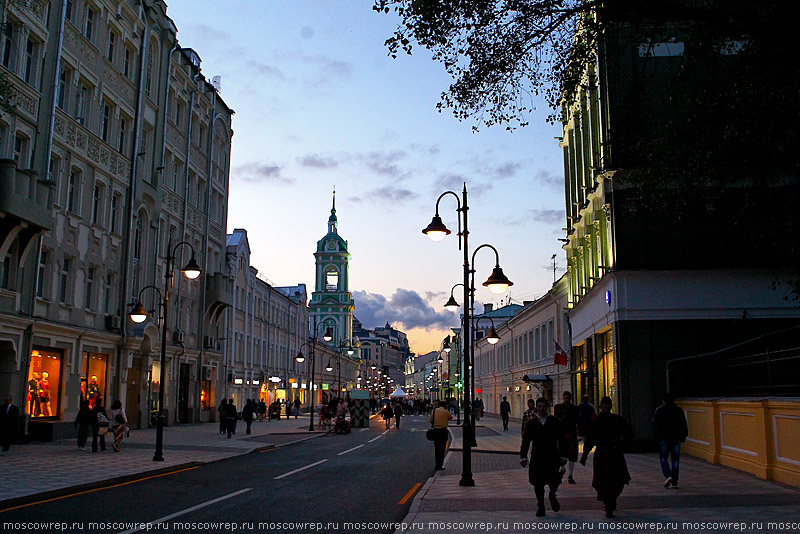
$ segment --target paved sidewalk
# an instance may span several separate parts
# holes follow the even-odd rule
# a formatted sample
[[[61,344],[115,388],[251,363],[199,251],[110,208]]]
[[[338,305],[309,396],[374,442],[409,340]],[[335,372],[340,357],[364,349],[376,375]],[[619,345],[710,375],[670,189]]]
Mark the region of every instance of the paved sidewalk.
[[[552,532],[654,532],[660,530],[671,532],[800,532],[800,489],[773,482],[764,481],[743,472],[711,464],[687,455],[681,455],[681,489],[664,489],[657,453],[626,455],[632,480],[619,499],[619,509],[614,519],[606,519],[591,483],[591,457],[586,467],[575,465],[575,485],[564,483],[558,493],[562,509],[559,513],[552,512],[548,501],[546,517],[535,518],[536,501],[527,478],[528,470],[519,466],[520,421],[512,419],[509,431],[503,431],[500,418],[487,415],[476,423],[477,447],[472,449],[472,466],[474,487],[461,487],[462,455],[461,428],[450,426],[451,444],[445,463],[445,469],[431,477],[416,496],[402,527],[395,532],[436,532],[447,530],[463,533],[503,532],[518,533],[545,530]]]
[[[105,452],[91,453],[91,436],[84,449],[77,448],[77,439],[62,440],[50,443],[13,444],[9,452],[0,452],[0,509],[36,499],[52,497],[68,492],[87,489],[111,482],[122,482],[146,475],[153,475],[248,453],[322,435],[327,431],[308,431],[309,416],[253,423],[250,436],[245,434],[246,425],[240,420],[237,424],[237,433],[228,439],[226,434],[220,434],[218,423],[196,424],[164,427],[163,462],[153,462],[156,429],[132,430],[129,438],[124,438],[119,454],[111,449],[112,438],[106,437],[107,448]]]

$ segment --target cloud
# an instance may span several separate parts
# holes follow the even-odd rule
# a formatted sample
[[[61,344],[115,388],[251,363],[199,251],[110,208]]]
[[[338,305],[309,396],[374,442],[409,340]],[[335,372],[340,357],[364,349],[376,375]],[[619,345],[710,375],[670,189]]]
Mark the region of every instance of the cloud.
[[[334,169],[338,168],[340,162],[331,156],[324,156],[317,154],[308,154],[302,157],[301,157],[296,160],[301,166],[325,170]]]
[[[550,224],[554,224],[563,222],[565,218],[564,211],[562,210],[535,209],[531,211],[533,221]]]
[[[274,81],[285,81],[286,77],[283,72],[277,67],[267,64],[251,60],[247,62],[247,69],[262,75],[267,79],[270,79]]]
[[[301,30],[301,36],[305,39],[310,39],[314,36],[315,32],[313,28],[308,26],[304,26]]]
[[[194,26],[194,29],[197,33],[201,41],[209,42],[226,43],[233,41],[233,37],[230,33],[216,29],[206,25],[201,25]]]
[[[406,159],[408,155],[407,152],[400,150],[383,152],[379,151],[374,151],[359,155],[357,159],[368,169],[377,174],[384,176],[389,176],[395,178],[402,178],[407,172],[402,170],[399,163]]]
[[[534,182],[563,192],[564,184],[564,179],[562,175],[545,170],[538,170],[533,177]]]
[[[282,170],[280,166],[275,164],[251,162],[235,168],[232,174],[238,179],[248,182],[255,183],[273,183],[277,184],[290,185],[295,183],[295,179],[282,176]]]
[[[436,329],[447,329],[458,324],[459,318],[455,313],[448,311],[437,312],[420,294],[412,290],[398,288],[392,296],[388,298],[383,295],[361,291],[353,291],[356,308],[355,314],[364,326],[369,329],[389,323],[396,327],[405,329],[420,328],[427,330]]]
[[[509,178],[515,176],[517,172],[521,167],[521,163],[511,162],[507,162],[497,166],[494,170],[494,175],[498,178]]]

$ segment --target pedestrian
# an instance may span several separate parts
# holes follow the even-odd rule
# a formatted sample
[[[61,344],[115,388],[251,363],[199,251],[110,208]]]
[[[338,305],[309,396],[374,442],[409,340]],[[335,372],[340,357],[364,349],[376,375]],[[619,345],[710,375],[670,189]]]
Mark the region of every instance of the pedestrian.
[[[299,398],[295,398],[294,403],[295,418],[298,419],[299,414],[301,405],[301,402]]]
[[[219,434],[225,434],[227,427],[227,423],[225,415],[227,410],[227,399],[223,398],[219,406],[217,411],[217,415],[219,422]]]
[[[318,407],[319,411],[319,419],[317,427],[319,431],[323,425],[329,425],[329,421],[330,417],[329,410],[327,404],[322,404]]]
[[[12,396],[6,396],[4,407],[0,408],[0,443],[2,446],[2,451],[9,451],[11,444],[15,441],[19,423],[20,412],[18,407],[12,403]]]
[[[393,411],[387,402],[384,406],[381,412],[381,415],[385,422],[385,427],[388,429],[390,426],[393,415]]]
[[[569,391],[564,391],[562,395],[563,402],[554,406],[554,415],[561,420],[564,427],[567,445],[566,454],[564,454],[568,460],[567,466],[568,484],[576,484],[573,476],[575,463],[578,459],[578,437],[577,432],[580,419],[580,414],[577,406],[572,403],[572,393]]]
[[[254,401],[248,398],[242,412],[242,418],[246,425],[246,434],[251,434],[251,428],[256,410],[256,406]]]
[[[444,400],[439,400],[439,407],[433,410],[429,418],[434,435],[435,461],[435,470],[444,470],[443,462],[444,462],[446,447],[449,435],[448,428],[448,422],[454,418],[447,408]]]
[[[583,395],[582,400],[578,407],[579,411],[579,418],[578,435],[581,437],[585,436],[585,433],[589,426],[596,416],[595,407],[589,401],[589,395]]]
[[[503,400],[500,404],[500,411],[501,417],[503,424],[503,429],[504,431],[508,430],[509,419],[511,408],[510,404],[507,400],[507,396],[503,396]]]
[[[681,407],[675,404],[674,396],[668,392],[662,396],[662,403],[656,410],[653,417],[653,421],[655,428],[656,438],[659,442],[659,455],[662,472],[665,478],[664,487],[678,488],[680,453],[681,445],[688,436],[688,427],[685,414]]]
[[[110,425],[108,414],[103,405],[103,400],[101,396],[95,397],[94,407],[92,410],[92,453],[98,452],[98,442],[99,440],[100,451],[105,451],[106,447],[106,442],[105,438]]]
[[[632,439],[632,430],[628,421],[621,416],[611,412],[612,402],[608,396],[601,398],[600,405],[600,412],[588,428],[585,438],[583,452],[579,463],[585,466],[589,452],[596,447],[593,462],[593,474],[592,485],[596,491],[598,500],[604,503],[605,514],[606,518],[613,518],[617,503],[617,499],[625,486],[631,479],[623,451],[623,444]]]
[[[232,434],[236,434],[235,433],[236,424],[238,416],[238,412],[236,407],[234,403],[234,399],[231,397],[225,407],[224,415],[226,426],[227,438],[230,439]]]
[[[545,507],[544,500],[545,486],[549,486],[549,500],[553,511],[557,513],[560,509],[560,504],[557,498],[557,491],[563,475],[561,468],[563,464],[561,451],[565,450],[566,444],[563,423],[557,418],[548,414],[549,404],[547,398],[541,397],[536,400],[535,407],[535,414],[526,424],[523,433],[520,451],[521,464],[523,468],[529,465],[529,483],[533,485],[537,503],[536,517],[541,517],[545,515]],[[530,448],[530,463],[527,457]]]
[[[398,430],[399,430],[400,426],[400,420],[403,416],[403,409],[400,403],[395,403],[393,409],[395,420],[395,425]]]
[[[114,441],[112,445],[114,452],[119,452],[119,447],[124,437],[125,432],[127,428],[128,422],[123,406],[120,400],[115,400],[112,404],[109,418],[110,424],[110,428],[113,433],[113,437]]]
[[[77,430],[77,445],[79,449],[84,449],[89,436],[91,433],[91,429],[93,413],[88,400],[81,400],[81,406],[74,422],[74,426]]]
[[[526,423],[532,418],[534,417],[536,412],[535,403],[534,399],[527,399],[527,409],[522,416],[521,435],[523,435]]]
[[[257,407],[258,421],[264,422],[265,418],[267,409],[267,405],[262,397],[259,402]]]

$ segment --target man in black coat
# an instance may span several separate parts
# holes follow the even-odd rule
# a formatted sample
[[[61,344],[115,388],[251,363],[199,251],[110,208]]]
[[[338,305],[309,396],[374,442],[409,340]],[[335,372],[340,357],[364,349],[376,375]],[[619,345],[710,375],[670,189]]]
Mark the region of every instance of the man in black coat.
[[[567,472],[569,484],[576,484],[573,476],[575,463],[578,459],[578,425],[580,421],[580,414],[577,406],[572,403],[572,395],[570,391],[564,391],[562,395],[563,402],[554,406],[554,415],[561,420],[564,426],[568,448],[565,455],[568,459]]]
[[[679,467],[681,443],[685,442],[688,435],[688,427],[686,417],[681,407],[675,404],[673,394],[666,392],[662,399],[662,405],[656,409],[653,419],[656,435],[659,442],[659,454],[662,471],[665,478],[664,487],[678,488]],[[671,464],[668,460],[671,455]]]
[[[9,451],[11,443],[15,440],[19,423],[19,408],[12,403],[12,397],[8,395],[5,399],[5,405],[0,410],[0,441],[3,451]]]
[[[506,397],[504,396],[502,401],[500,404],[500,412],[503,424],[504,430],[508,430],[509,418],[510,413],[511,409],[510,403],[508,402]]]
[[[545,516],[544,495],[544,488],[546,484],[550,487],[549,496],[551,508],[554,512],[560,511],[560,505],[557,499],[557,490],[562,478],[561,468],[563,453],[566,449],[565,434],[560,420],[548,414],[549,402],[541,396],[536,402],[536,414],[525,423],[520,451],[521,465],[524,467],[528,465],[527,452],[532,447],[529,471],[529,482],[533,485],[537,501],[536,517]]]

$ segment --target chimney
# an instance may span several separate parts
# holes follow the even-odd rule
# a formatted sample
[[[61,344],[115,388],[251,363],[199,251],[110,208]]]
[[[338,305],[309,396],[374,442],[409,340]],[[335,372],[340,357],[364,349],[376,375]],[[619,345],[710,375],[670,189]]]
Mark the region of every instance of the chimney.
[[[493,311],[493,304],[489,303],[487,304],[483,304],[484,309],[483,312],[485,314]]]

